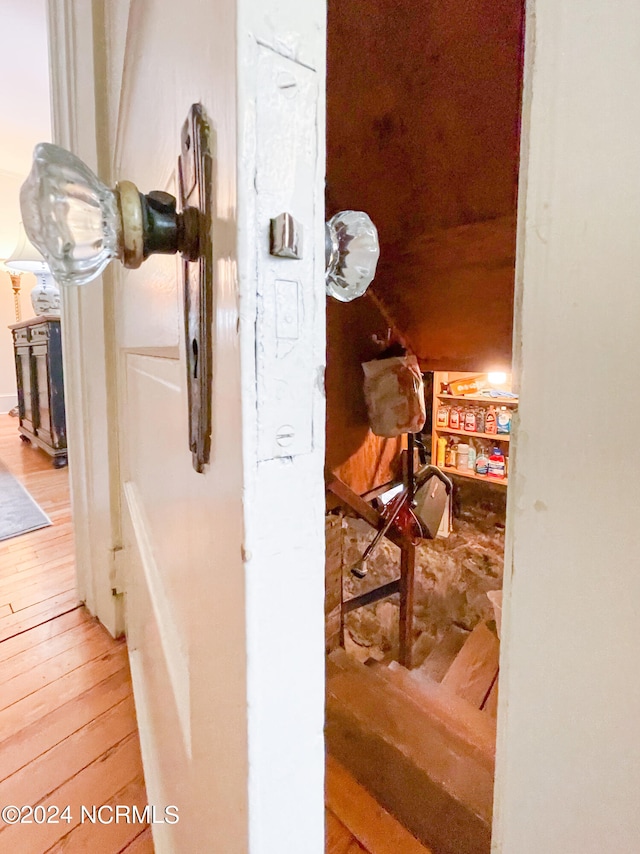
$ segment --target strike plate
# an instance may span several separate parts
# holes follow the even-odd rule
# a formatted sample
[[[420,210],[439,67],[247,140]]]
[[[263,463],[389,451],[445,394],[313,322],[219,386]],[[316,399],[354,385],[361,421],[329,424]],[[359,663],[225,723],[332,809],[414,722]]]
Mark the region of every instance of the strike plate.
[[[302,259],[302,225],[289,213],[285,212],[270,220],[270,254],[277,257],[293,259]]]
[[[212,423],[212,406],[211,399],[213,364],[212,347],[212,273],[213,269],[211,235],[212,199],[212,160],[209,127],[202,105],[193,104],[181,131],[181,153],[179,159],[179,187],[181,208],[183,212],[188,208],[197,212],[199,239],[199,252],[197,260],[183,260],[183,280],[189,426],[189,446],[192,452],[193,468],[202,473],[210,458]]]

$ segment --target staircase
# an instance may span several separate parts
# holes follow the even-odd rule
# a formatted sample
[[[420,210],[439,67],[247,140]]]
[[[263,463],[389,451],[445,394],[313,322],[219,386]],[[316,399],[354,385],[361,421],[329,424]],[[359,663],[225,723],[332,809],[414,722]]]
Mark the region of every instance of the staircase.
[[[470,633],[453,625],[419,668],[409,671],[398,664],[365,666],[351,658],[341,649],[334,650],[327,662],[327,684],[326,736],[329,753],[341,762],[408,830],[436,854],[488,854],[490,847],[493,788],[499,640],[483,622]]]

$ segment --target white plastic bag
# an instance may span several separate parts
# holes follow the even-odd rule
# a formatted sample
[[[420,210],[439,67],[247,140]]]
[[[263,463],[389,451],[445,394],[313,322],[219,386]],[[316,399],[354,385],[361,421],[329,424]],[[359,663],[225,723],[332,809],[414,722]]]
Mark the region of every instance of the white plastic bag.
[[[362,364],[365,377],[364,384],[364,392],[371,428],[374,434],[384,437],[394,437],[408,432],[415,433],[422,429],[426,418],[423,381],[416,356],[411,355],[402,356],[370,361]]]

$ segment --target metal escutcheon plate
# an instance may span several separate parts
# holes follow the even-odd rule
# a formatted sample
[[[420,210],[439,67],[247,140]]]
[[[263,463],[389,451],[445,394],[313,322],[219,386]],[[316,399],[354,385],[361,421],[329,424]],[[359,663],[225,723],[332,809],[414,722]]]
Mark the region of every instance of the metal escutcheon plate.
[[[180,204],[183,213],[187,207],[197,211],[199,238],[199,257],[192,261],[183,259],[183,279],[189,425],[189,442],[194,469],[201,473],[210,459],[212,423],[212,362],[213,268],[211,234],[212,210],[212,157],[210,147],[210,130],[202,104],[193,104],[182,129],[179,168]]]

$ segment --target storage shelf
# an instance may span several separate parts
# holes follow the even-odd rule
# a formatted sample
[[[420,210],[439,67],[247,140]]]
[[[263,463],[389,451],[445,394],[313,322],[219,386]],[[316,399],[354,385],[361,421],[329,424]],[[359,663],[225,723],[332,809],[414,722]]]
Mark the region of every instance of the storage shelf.
[[[456,468],[446,466],[441,468],[445,473],[453,475],[467,478],[487,483],[496,484],[500,486],[508,486],[508,478],[496,478],[477,474],[468,470],[459,470]]]
[[[443,433],[447,433],[471,437],[488,439],[494,441],[501,441],[510,442],[510,434],[475,432],[468,431],[446,427],[441,427],[437,426],[434,432]]]
[[[478,403],[479,402],[496,406],[517,406],[519,402],[518,398],[494,398],[489,396],[477,395],[466,395],[456,396],[444,393],[436,394],[439,400],[462,401]]]
[[[491,407],[496,407],[496,418],[501,407],[507,407],[510,416],[516,411],[519,401],[517,397],[511,398],[492,397],[479,393],[464,395],[453,395],[435,391],[442,386],[438,384],[447,380],[471,378],[472,374],[458,374],[450,375],[445,372],[435,372],[433,379],[434,389],[432,423],[432,460],[437,459],[439,437],[444,437],[449,444],[454,440],[468,442],[474,438],[501,447],[506,459],[510,446],[511,435],[507,433],[490,433],[465,430],[463,422],[458,429],[448,426],[440,428],[437,424],[437,413],[439,406],[448,403],[457,408],[466,404],[475,407],[481,405],[485,412]],[[453,477],[464,478],[507,488],[508,478],[497,478],[478,474],[474,471],[466,469],[460,470],[453,466],[445,466],[442,471]]]

